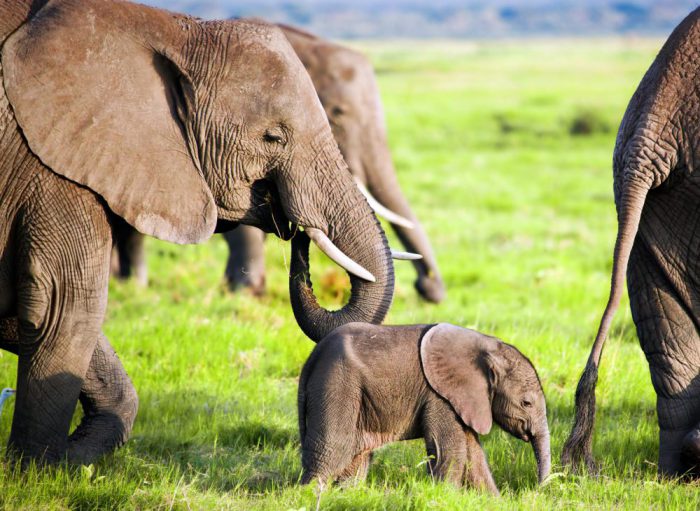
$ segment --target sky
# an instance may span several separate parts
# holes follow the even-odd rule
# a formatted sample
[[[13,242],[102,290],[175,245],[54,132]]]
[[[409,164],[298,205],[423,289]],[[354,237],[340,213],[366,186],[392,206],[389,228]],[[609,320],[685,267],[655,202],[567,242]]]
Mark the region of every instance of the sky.
[[[451,37],[464,38],[581,35],[637,34],[666,35],[690,12],[698,6],[698,0],[380,0],[357,0],[349,1],[327,0],[139,0],[144,3],[210,19],[225,19],[237,16],[258,16],[270,21],[292,24],[324,36],[340,38],[382,38],[401,37],[412,38]]]

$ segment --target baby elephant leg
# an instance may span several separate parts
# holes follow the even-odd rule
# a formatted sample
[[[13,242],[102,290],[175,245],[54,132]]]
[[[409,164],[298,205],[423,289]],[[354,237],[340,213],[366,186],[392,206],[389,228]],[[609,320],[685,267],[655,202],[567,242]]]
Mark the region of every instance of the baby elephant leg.
[[[138,408],[138,398],[132,383],[115,352],[104,335],[101,335],[94,352],[79,397],[84,414],[80,424],[70,436],[68,446],[68,458],[69,462],[86,464],[91,462],[103,454],[112,451],[125,443],[131,432]]]
[[[423,424],[427,452],[429,456],[428,470],[432,476],[442,480],[446,480],[457,486],[467,485],[477,489],[487,490],[496,495],[500,494],[494,482],[483,450],[480,445],[477,434],[469,429],[465,429],[455,416],[454,411],[442,400],[435,400],[427,403]]]
[[[327,398],[307,401],[303,409],[307,412],[303,419],[307,427],[302,439],[302,484],[306,484],[315,479],[323,486],[343,474],[352,472],[350,467],[357,463],[358,470],[362,465],[361,460],[356,459],[357,454],[363,452],[358,441],[358,433],[355,426],[359,422],[359,386],[356,393],[347,393],[342,397],[332,394]],[[314,382],[308,382],[307,395],[317,396],[324,394],[319,390],[314,391]]]
[[[495,495],[500,495],[499,491],[494,481],[484,452],[480,444],[477,434],[469,429],[465,429],[466,445],[466,464],[464,478],[466,485],[479,490],[485,490]]]
[[[463,430],[454,413],[446,402],[435,400],[426,405],[423,421],[423,430],[427,453],[429,458],[428,465],[429,474],[436,479],[448,481],[457,486],[462,486],[465,465],[467,457],[467,449]]]
[[[366,478],[372,458],[372,451],[366,451],[355,456],[350,464],[343,470],[339,473],[336,479],[339,484],[350,484],[364,480]]]

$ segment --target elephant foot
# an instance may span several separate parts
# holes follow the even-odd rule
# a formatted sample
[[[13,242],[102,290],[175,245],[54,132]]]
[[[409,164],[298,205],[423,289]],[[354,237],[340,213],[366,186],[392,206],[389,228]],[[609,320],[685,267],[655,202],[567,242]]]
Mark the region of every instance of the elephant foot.
[[[700,429],[695,429],[686,435],[683,440],[682,448],[684,455],[697,460],[700,460]]]
[[[357,483],[357,482],[365,480],[368,472],[373,455],[372,451],[368,451],[359,454],[355,456],[350,464],[337,475],[336,482],[340,487],[349,487]]]
[[[99,408],[95,406],[93,399],[87,404],[88,400],[81,396],[81,400],[85,413],[81,422],[68,439],[67,460],[74,464],[90,464],[101,456],[122,446],[128,439],[132,430],[138,408],[138,398],[134,389],[131,387],[125,390],[121,390],[120,402],[107,405],[104,401],[99,402]]]
[[[264,276],[261,277],[243,273],[238,275],[226,275],[229,290],[233,292],[238,292],[242,291],[247,292],[256,297],[263,297],[266,293],[266,281]]]
[[[700,429],[694,429],[684,437],[681,448],[684,459],[687,462],[694,477],[700,477]]]
[[[660,430],[659,457],[659,475],[664,478],[696,478],[700,473],[700,430],[695,429],[690,431],[666,430]]]
[[[445,287],[443,282],[439,277],[435,276],[421,275],[415,281],[414,286],[416,290],[422,298],[431,303],[439,303],[444,300],[446,293]]]
[[[88,464],[105,454],[123,445],[129,438],[138,411],[138,397],[134,387],[115,352],[105,337],[101,336],[97,345],[84,381],[79,398],[84,414],[82,421],[68,439],[67,458],[70,463],[81,464]]]
[[[128,440],[136,414],[137,403],[133,403],[131,410],[127,413],[113,414],[107,413],[85,416],[80,424],[70,436],[68,442],[67,457],[68,463],[87,465],[97,460],[103,455],[119,448]]]

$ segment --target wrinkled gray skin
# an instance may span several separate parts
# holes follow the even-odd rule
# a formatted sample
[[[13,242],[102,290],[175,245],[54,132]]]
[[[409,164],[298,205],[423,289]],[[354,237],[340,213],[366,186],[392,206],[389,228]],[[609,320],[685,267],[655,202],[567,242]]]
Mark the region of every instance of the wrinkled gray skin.
[[[448,324],[399,326],[381,326],[355,323],[343,326],[330,334],[316,346],[302,370],[298,392],[299,424],[302,448],[303,484],[317,479],[322,483],[365,477],[373,450],[391,441],[424,438],[430,460],[428,468],[430,474],[458,485],[467,485],[499,494],[477,435],[488,433],[494,421],[505,431],[532,444],[538,466],[538,478],[541,483],[550,472],[550,440],[547,422],[545,397],[534,367],[517,349],[495,338]]]
[[[583,460],[591,469],[595,466],[591,453],[592,435],[595,416],[595,385],[603,345],[624,288],[626,273],[632,315],[640,342],[649,364],[652,382],[657,395],[657,412],[659,427],[659,474],[672,477],[689,472],[697,477],[700,464],[700,276],[698,265],[700,258],[700,175],[695,172],[700,160],[700,98],[696,90],[700,75],[700,10],[695,10],[672,33],[632,97],[619,129],[613,160],[615,200],[618,214],[618,233],[615,248],[611,292],[590,356],[576,393],[576,422],[562,454],[564,464],[577,464]]]
[[[17,395],[8,450],[24,460],[90,462],[127,440],[136,413],[137,397],[129,378],[101,330],[105,312],[114,228],[125,222],[143,233],[181,244],[205,240],[216,230],[244,223],[289,239],[292,224],[322,231],[340,250],[376,276],[376,284],[352,277],[351,307],[330,313],[317,306],[308,281],[296,284],[306,293],[294,312],[308,335],[316,340],[349,321],[381,322],[390,304],[393,290],[393,268],[386,240],[376,218],[349,175],[308,74],[280,30],[258,22],[207,22],[127,2],[104,0],[0,1],[0,219],[0,337],[0,347],[18,354]],[[79,399],[85,412],[81,425],[69,437],[69,425]]]
[[[280,26],[309,73],[330,122],[333,134],[353,176],[365,185],[372,195],[387,208],[411,221],[413,229],[392,223],[393,228],[407,251],[422,254],[423,260],[412,261],[418,276],[414,287],[425,300],[436,303],[444,300],[445,288],[428,237],[409,205],[400,188],[389,150],[380,96],[372,65],[365,56],[355,51],[287,26]],[[224,234],[230,249],[225,275],[231,289],[247,289],[256,296],[265,293],[264,233],[254,227],[241,226]],[[146,283],[147,275],[141,235],[128,230],[116,238],[120,264],[115,274],[123,278],[133,276],[142,284]]]

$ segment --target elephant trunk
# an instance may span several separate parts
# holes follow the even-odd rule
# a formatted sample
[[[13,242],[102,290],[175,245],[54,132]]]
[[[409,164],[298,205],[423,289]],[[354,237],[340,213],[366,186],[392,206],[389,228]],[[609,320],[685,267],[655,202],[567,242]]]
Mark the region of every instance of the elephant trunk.
[[[409,220],[412,226],[401,223],[391,223],[392,227],[406,250],[422,255],[423,259],[412,261],[418,276],[414,285],[422,297],[428,301],[435,303],[441,302],[445,296],[445,289],[430,242],[426,233],[413,212],[401,190],[386,142],[380,140],[376,145],[375,150],[368,152],[373,155],[369,161],[364,162],[367,189],[378,202],[393,212]]]
[[[544,427],[534,435],[531,441],[538,468],[538,481],[541,485],[548,476],[549,476],[551,468],[550,434],[545,420]]]
[[[331,138],[326,149],[327,171],[333,171],[333,162],[338,166],[341,179],[338,187],[332,190],[324,189],[318,196],[320,216],[307,220],[299,219],[297,215],[289,215],[294,222],[313,233],[315,242],[321,246],[316,235],[320,230],[330,246],[371,274],[373,280],[350,274],[351,295],[347,304],[338,311],[328,311],[319,305],[313,292],[309,263],[309,233],[298,231],[292,239],[292,252],[290,270],[290,300],[295,317],[300,327],[308,337],[317,342],[337,327],[352,322],[381,323],[389,309],[393,298],[394,282],[393,264],[388,243],[380,224],[365,199],[361,194],[350,175],[335,142]],[[321,182],[337,182],[339,177],[335,176],[334,181],[329,178]]]
[[[350,322],[364,322],[378,324],[383,320],[391,304],[393,292],[393,268],[387,242],[383,240],[384,247],[377,247],[370,243],[363,249],[366,251],[380,249],[374,264],[362,264],[375,276],[376,282],[370,282],[350,274],[351,294],[349,301],[342,309],[330,312],[319,305],[314,294],[310,276],[309,257],[309,236],[304,232],[297,232],[292,241],[292,251],[290,271],[290,295],[293,312],[300,327],[309,338],[317,342],[336,328]],[[355,255],[353,260],[366,261],[366,258]],[[342,251],[342,244],[336,243]],[[377,230],[381,231],[377,225]]]
[[[622,191],[618,205],[618,233],[615,245],[610,294],[594,343],[585,368],[577,387],[575,399],[575,422],[562,453],[562,464],[573,464],[584,460],[590,469],[593,465],[591,451],[592,435],[595,419],[595,389],[602,350],[614,315],[618,307],[623,291],[628,263],[640,222],[645,199],[650,188],[649,184],[636,178],[627,178],[622,186]]]

